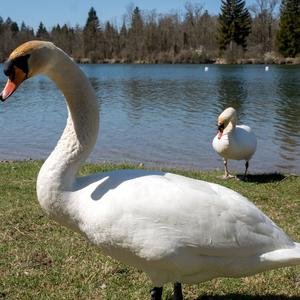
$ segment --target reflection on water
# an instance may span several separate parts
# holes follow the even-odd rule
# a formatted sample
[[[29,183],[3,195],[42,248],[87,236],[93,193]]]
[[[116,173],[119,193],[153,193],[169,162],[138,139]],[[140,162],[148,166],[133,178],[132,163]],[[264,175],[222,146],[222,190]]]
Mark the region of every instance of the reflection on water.
[[[218,87],[219,93],[218,98],[219,108],[222,109],[229,107],[234,107],[236,110],[239,117],[243,113],[244,103],[247,98],[247,90],[245,85],[245,81],[241,77],[241,71],[237,72],[233,65],[230,69],[229,66],[227,72],[222,74],[220,79],[218,83]]]
[[[229,105],[237,109],[240,123],[247,124],[253,128],[258,138],[258,146],[257,151],[250,165],[250,170],[256,172],[268,172],[272,171],[300,173],[300,66],[272,66],[268,72],[264,72],[264,66],[226,66],[212,65],[206,73],[202,65],[84,65],[80,66],[90,79],[98,98],[101,118],[100,125],[100,133],[96,147],[89,159],[94,162],[107,161],[121,161],[143,162],[149,165],[211,169],[222,168],[222,161],[214,152],[210,144],[216,132],[216,123],[218,114]],[[42,76],[27,81],[5,104],[0,105],[0,159],[46,158],[55,145],[65,125],[67,112],[62,96],[53,83]],[[230,168],[239,171],[243,171],[243,162],[230,162]],[[0,83],[2,87],[6,80],[1,71]]]
[[[278,97],[274,103],[276,112],[275,117],[274,126],[279,134],[272,139],[274,143],[279,145],[280,149],[280,160],[276,164],[277,166],[285,168],[292,168],[294,164],[300,156],[300,90],[299,86],[300,82],[299,78],[294,78],[291,72],[287,72],[287,70],[283,70],[280,75],[278,82],[278,90],[277,88]]]

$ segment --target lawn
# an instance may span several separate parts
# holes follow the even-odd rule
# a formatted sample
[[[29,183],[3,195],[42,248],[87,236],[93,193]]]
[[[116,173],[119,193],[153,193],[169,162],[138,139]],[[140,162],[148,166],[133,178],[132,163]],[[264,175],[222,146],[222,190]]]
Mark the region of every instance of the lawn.
[[[0,299],[56,299],[134,299],[138,300],[150,298],[151,283],[144,273],[122,264],[102,254],[97,248],[85,241],[83,237],[61,226],[48,218],[38,205],[35,190],[36,177],[42,162],[36,161],[27,162],[0,163]],[[250,176],[247,182],[235,180],[224,181],[216,177],[222,173],[212,171],[208,172],[171,170],[174,172],[188,176],[221,184],[241,193],[252,201],[279,225],[296,241],[300,241],[300,176],[277,174],[264,174]],[[268,299],[300,299],[300,267],[293,267],[265,272],[255,276],[238,279],[217,279],[201,284],[189,286],[183,284],[183,291],[186,299],[220,299],[225,300],[234,299],[249,300]],[[82,174],[105,171],[118,168],[131,168],[124,165],[86,165],[81,169]],[[165,286],[163,299],[172,299],[172,284]]]

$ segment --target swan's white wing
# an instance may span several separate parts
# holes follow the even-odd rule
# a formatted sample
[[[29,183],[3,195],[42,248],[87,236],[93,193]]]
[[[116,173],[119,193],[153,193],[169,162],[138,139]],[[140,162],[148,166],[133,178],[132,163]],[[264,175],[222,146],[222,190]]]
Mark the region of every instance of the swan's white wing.
[[[245,198],[233,191],[222,186],[169,173],[153,173],[145,171],[132,170],[106,173],[100,180],[73,194],[78,196],[87,194],[88,189],[91,196],[79,202],[82,224],[81,230],[85,232],[89,239],[100,246],[104,243],[110,247],[127,249],[139,256],[149,259],[156,259],[182,251],[191,251],[194,255],[213,256],[249,256],[277,249],[289,247],[294,245],[285,234],[267,217],[257,208]]]

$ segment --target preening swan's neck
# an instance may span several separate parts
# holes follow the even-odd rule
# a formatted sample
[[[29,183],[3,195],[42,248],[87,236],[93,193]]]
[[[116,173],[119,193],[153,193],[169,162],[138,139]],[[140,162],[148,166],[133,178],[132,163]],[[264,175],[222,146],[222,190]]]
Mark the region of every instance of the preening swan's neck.
[[[223,134],[229,134],[233,132],[234,132],[234,131],[236,127],[236,122],[237,124],[236,118],[234,115],[230,120],[230,121],[226,127],[225,128],[223,132]]]
[[[54,58],[50,67],[44,72],[48,77],[54,81],[63,94],[66,100],[68,111],[68,117],[66,126],[62,135],[57,145],[42,167],[38,177],[38,185],[48,186],[51,185],[51,191],[60,190],[64,191],[72,189],[76,174],[79,168],[89,155],[93,148],[98,134],[99,118],[99,113],[94,91],[86,77],[77,65],[62,51],[56,48],[53,54]]]

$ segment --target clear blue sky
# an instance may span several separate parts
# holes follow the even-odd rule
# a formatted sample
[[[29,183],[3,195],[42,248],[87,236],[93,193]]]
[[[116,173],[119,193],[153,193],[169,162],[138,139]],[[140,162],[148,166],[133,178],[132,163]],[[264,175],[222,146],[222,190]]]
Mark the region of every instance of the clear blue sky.
[[[174,11],[183,10],[186,0],[136,0],[134,1],[128,0],[51,0],[47,1],[41,0],[0,0],[0,15],[4,20],[9,17],[20,25],[22,21],[36,30],[41,20],[48,29],[57,24],[62,25],[66,23],[71,26],[78,24],[84,26],[89,10],[93,5],[101,22],[110,21],[120,21],[130,5],[132,4],[139,7],[142,10],[150,10],[154,9],[159,13],[166,13]],[[198,1],[190,0],[191,3],[200,3],[204,5],[204,9],[208,10],[210,14],[218,14],[220,6],[221,0],[200,0]],[[247,7],[255,2],[255,0],[246,0]]]

